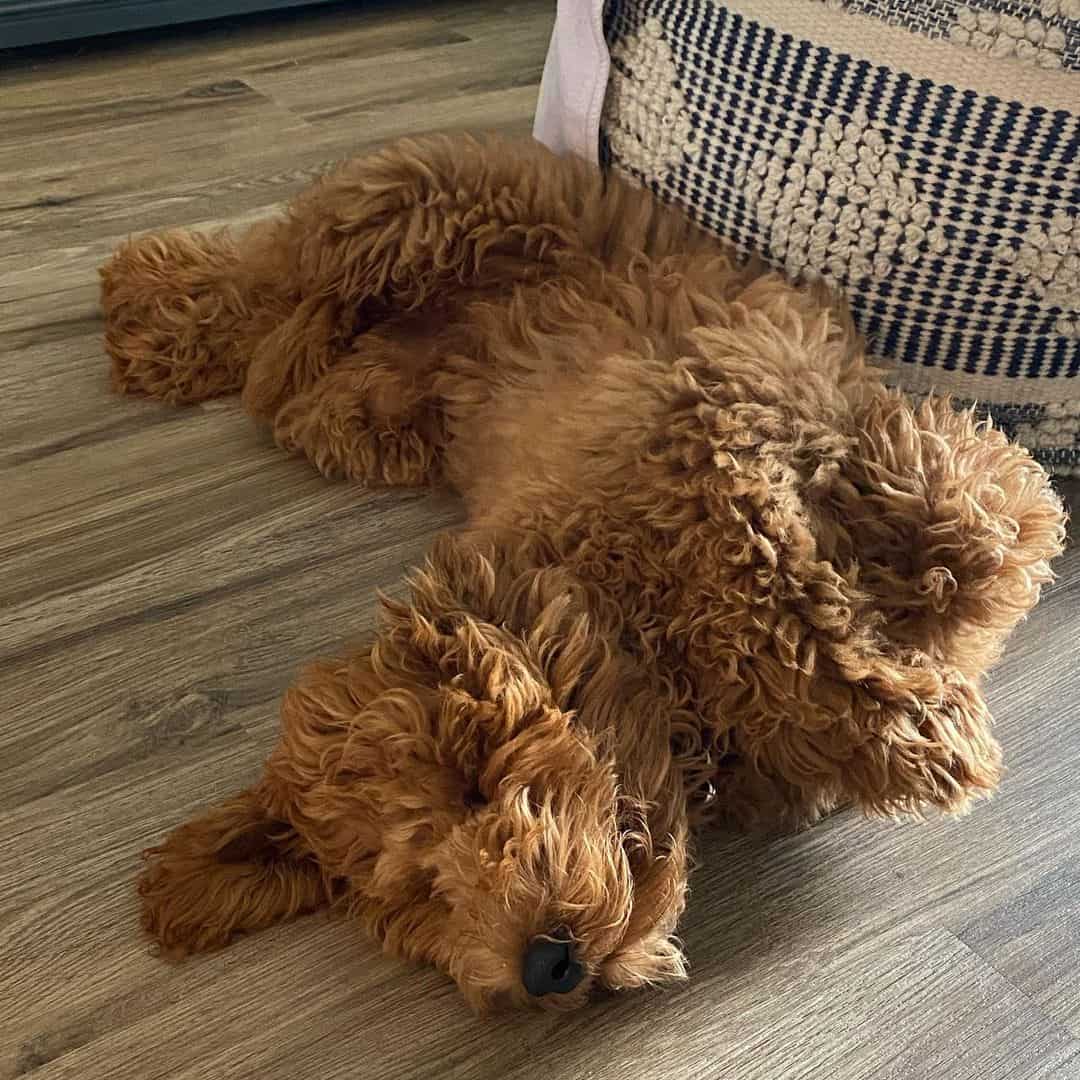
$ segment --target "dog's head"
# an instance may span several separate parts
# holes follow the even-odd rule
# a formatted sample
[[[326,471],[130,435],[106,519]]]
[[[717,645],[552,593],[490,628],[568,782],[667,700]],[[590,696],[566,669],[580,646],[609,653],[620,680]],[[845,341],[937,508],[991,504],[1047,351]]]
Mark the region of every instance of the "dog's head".
[[[561,570],[513,570],[500,553],[449,540],[437,546],[425,571],[414,580],[412,603],[389,602],[378,643],[342,679],[340,670],[323,680],[316,669],[303,692],[324,714],[349,715],[348,736],[325,762],[331,813],[365,825],[347,853],[353,910],[397,953],[434,963],[453,977],[474,1008],[531,1003],[563,1009],[583,1003],[591,988],[623,989],[682,977],[685,963],[672,935],[685,898],[687,825],[681,778],[667,748],[664,716],[649,711],[649,693],[611,652]]]

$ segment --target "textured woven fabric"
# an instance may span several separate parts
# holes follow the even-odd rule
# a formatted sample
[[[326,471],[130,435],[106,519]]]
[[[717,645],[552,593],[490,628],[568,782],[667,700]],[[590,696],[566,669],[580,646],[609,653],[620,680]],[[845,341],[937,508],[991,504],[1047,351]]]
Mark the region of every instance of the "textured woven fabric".
[[[833,9],[872,16],[887,23],[989,54],[996,58],[1012,58],[1039,68],[1080,70],[1080,0],[1041,0],[1031,3],[1020,0],[976,0],[971,4],[942,0],[825,0]]]
[[[611,68],[600,136],[604,160],[689,210],[706,228],[730,239],[745,253],[759,252],[796,280],[824,279],[846,294],[875,355],[893,364],[897,381],[911,392],[943,391],[981,404],[1056,472],[1080,474],[1080,173],[1080,74],[1080,15],[1075,0],[981,0],[977,6],[925,0],[753,0],[745,9],[706,0],[610,0],[604,13]]]

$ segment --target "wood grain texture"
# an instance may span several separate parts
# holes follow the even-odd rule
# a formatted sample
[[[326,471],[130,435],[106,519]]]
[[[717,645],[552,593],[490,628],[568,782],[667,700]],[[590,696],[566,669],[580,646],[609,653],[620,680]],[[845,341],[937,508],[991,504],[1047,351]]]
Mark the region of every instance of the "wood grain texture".
[[[332,486],[267,444],[229,402],[182,412],[109,395],[96,304],[96,267],[120,239],[143,228],[252,219],[277,206],[333,160],[403,132],[470,126],[527,132],[554,7],[548,0],[512,3],[359,4],[0,58],[0,944],[0,1077],[87,1080],[335,1080],[646,1078],[650,1080],[1072,1080],[1080,1076],[1080,632],[1080,552],[1069,550],[1041,607],[1017,635],[988,689],[1011,768],[1001,795],[963,821],[900,825],[839,816],[806,833],[773,841],[706,836],[684,931],[693,979],[678,990],[602,1000],[580,1015],[472,1019],[446,979],[386,958],[350,926],[315,917],[176,968],[161,964],[138,936],[132,884],[140,849],[188,814],[253,777],[275,734],[277,697],[302,662],[370,630],[376,588],[394,588],[437,530],[460,519],[454,499]]]

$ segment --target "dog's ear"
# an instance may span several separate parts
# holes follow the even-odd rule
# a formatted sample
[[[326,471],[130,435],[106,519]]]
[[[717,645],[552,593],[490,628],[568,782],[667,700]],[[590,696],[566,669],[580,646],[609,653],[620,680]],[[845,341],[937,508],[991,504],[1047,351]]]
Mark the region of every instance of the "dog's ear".
[[[478,544],[464,535],[438,537],[424,567],[412,575],[410,601],[384,600],[379,656],[397,679],[421,679],[431,690],[434,704],[429,733],[434,756],[458,771],[489,800],[509,775],[528,776],[540,789],[570,769],[588,775],[599,761],[595,738],[577,723],[576,689],[598,652],[587,614],[575,603],[564,571],[534,566],[490,539]]]
[[[841,744],[830,749],[838,760],[840,789],[869,813],[921,813],[929,807],[952,812],[965,810],[974,798],[985,797],[996,789],[1001,773],[1001,750],[991,731],[991,718],[978,686],[960,671],[935,663],[923,652],[886,644],[873,649],[850,648],[835,660],[850,699],[849,730],[821,735],[834,740],[839,733]]]

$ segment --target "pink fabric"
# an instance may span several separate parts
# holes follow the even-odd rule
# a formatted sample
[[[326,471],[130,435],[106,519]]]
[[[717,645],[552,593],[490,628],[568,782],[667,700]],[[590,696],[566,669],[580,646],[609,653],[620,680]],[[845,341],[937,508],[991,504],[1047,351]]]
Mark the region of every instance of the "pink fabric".
[[[534,137],[558,154],[575,154],[593,162],[597,162],[600,120],[610,63],[602,25],[603,0],[558,0],[556,20],[543,73],[534,125]]]

